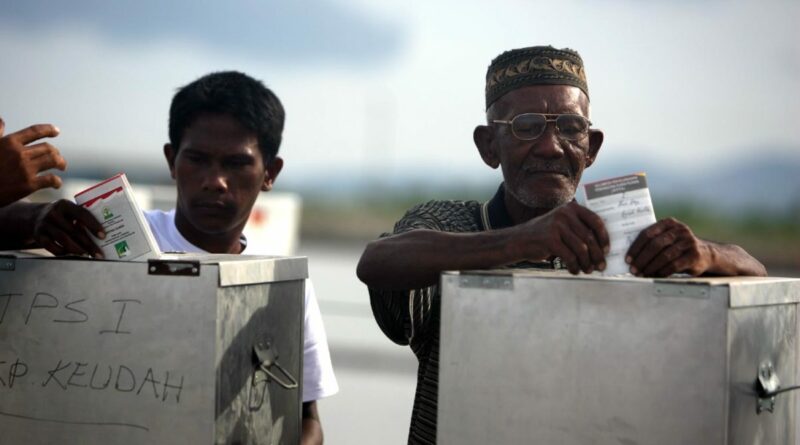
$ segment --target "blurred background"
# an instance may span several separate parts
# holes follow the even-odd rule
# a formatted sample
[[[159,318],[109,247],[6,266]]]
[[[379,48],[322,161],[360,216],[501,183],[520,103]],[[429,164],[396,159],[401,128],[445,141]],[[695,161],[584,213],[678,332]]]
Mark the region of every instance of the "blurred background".
[[[674,216],[688,223],[701,237],[742,245],[767,265],[772,276],[800,276],[800,32],[800,3],[793,0],[747,1],[497,1],[373,2],[362,0],[309,0],[290,2],[246,0],[107,1],[0,0],[0,111],[8,133],[41,121],[58,125],[62,134],[53,141],[70,163],[65,178],[102,179],[124,170],[134,184],[171,186],[161,147],[167,140],[168,107],[175,89],[208,72],[235,69],[263,80],[281,99],[288,113],[281,154],[286,163],[275,189],[302,201],[295,254],[308,255],[341,388],[340,394],[320,403],[327,443],[405,443],[415,382],[415,361],[409,349],[396,346],[382,335],[372,319],[366,289],[355,277],[355,266],[366,242],[387,231],[410,205],[431,199],[489,199],[502,176],[482,163],[472,143],[472,128],[484,121],[484,73],[491,59],[506,49],[541,44],[578,49],[586,63],[594,124],[605,131],[606,140],[595,165],[585,172],[584,181],[646,171],[657,217]]]

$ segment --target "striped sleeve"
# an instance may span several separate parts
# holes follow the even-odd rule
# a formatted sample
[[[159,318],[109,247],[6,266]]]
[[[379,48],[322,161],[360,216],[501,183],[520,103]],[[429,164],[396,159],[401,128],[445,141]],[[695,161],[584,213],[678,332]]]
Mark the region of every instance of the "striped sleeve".
[[[387,291],[373,288],[369,289],[371,307],[375,318],[383,333],[397,344],[405,345],[419,343],[415,340],[427,338],[427,334],[434,305],[433,299],[436,294],[437,286],[433,286],[425,288],[394,291]],[[392,234],[384,233],[381,237],[408,232],[412,230],[423,229],[446,231],[445,222],[453,207],[456,202],[448,201],[431,201],[412,208],[396,223]]]

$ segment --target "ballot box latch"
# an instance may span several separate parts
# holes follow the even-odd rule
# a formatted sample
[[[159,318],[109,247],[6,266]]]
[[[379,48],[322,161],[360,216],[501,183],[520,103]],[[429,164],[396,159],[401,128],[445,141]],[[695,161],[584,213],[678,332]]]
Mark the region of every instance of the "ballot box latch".
[[[284,368],[278,363],[278,351],[276,346],[269,340],[259,341],[253,348],[258,366],[253,375],[253,386],[262,381],[273,381],[283,388],[288,389],[296,389],[298,386],[297,380]]]
[[[257,342],[254,346],[253,349],[256,366],[251,380],[249,400],[249,406],[252,411],[256,411],[260,409],[268,392],[267,386],[269,382],[274,382],[282,388],[290,390],[298,388],[298,382],[289,372],[278,363],[278,351],[271,339]]]
[[[757,395],[756,413],[760,415],[763,411],[774,412],[776,396],[782,393],[800,389],[800,385],[791,386],[782,388],[773,364],[769,361],[765,361],[759,366],[757,378],[755,383],[755,387]]]
[[[16,257],[12,255],[0,255],[0,271],[14,271],[16,268]]]
[[[181,260],[168,260],[150,259],[148,262],[148,275],[155,275],[178,276],[200,276],[200,265],[199,261]]]

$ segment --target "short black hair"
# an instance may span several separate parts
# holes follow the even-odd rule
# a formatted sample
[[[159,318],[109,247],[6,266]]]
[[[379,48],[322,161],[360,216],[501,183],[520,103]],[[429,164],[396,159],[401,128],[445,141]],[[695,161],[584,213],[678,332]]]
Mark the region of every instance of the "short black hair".
[[[285,111],[277,96],[260,81],[240,72],[232,71],[210,73],[179,89],[172,100],[169,115],[169,136],[172,147],[177,153],[184,132],[199,115],[206,113],[222,114],[230,116],[244,127],[257,135],[258,143],[265,163],[272,161],[277,155],[281,142],[285,116]]]

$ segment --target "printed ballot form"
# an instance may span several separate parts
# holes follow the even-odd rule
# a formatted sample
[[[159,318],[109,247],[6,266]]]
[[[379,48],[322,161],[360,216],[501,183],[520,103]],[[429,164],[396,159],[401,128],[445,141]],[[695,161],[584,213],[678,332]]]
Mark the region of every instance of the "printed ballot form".
[[[629,267],[625,262],[625,254],[642,229],[652,225],[656,220],[644,172],[630,175],[603,180],[584,185],[587,207],[603,219],[610,239],[610,251],[606,256],[606,268],[603,275],[617,275],[629,273]]]
[[[155,258],[160,256],[158,245],[136,201],[131,186],[123,172],[74,195],[76,203],[88,209],[103,226],[106,233],[106,239],[100,239],[90,234],[102,251],[106,259],[119,260],[127,260]]]

